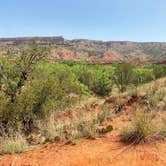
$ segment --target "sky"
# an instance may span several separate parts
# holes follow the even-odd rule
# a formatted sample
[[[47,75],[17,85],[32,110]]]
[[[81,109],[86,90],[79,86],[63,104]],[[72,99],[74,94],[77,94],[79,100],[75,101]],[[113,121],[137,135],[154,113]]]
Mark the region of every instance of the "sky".
[[[0,0],[0,37],[9,37],[32,36],[62,36],[67,39],[74,39],[83,38],[88,39],[110,41],[108,40],[124,41],[166,41],[166,0]]]

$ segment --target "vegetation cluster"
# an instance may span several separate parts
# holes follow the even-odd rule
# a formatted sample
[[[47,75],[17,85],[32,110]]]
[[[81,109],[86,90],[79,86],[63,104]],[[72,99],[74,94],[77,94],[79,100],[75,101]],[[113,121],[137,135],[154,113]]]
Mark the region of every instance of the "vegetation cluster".
[[[89,120],[78,117],[75,120],[63,123],[60,121],[56,122],[55,118],[57,113],[66,111],[73,107],[80,102],[82,97],[89,96],[105,97],[110,95],[113,88],[115,87],[119,88],[119,92],[124,92],[131,87],[137,87],[142,84],[147,83],[156,79],[166,76],[166,65],[151,65],[143,67],[135,66],[131,64],[115,64],[106,66],[102,65],[91,65],[81,62],[58,62],[54,63],[46,60],[43,58],[48,55],[50,50],[46,47],[41,47],[35,44],[21,51],[19,57],[11,57],[11,56],[0,59],[0,138],[1,136],[0,145],[1,152],[6,152],[7,144],[7,140],[11,148],[9,148],[11,152],[19,152],[27,148],[27,144],[22,137],[29,138],[36,128],[44,138],[42,142],[62,140],[66,139],[69,140],[81,137],[95,137],[96,134],[103,133],[98,127],[108,116],[107,110],[98,114],[93,114]],[[46,125],[45,120],[53,116],[54,121],[50,122],[51,125]],[[18,149],[17,143],[15,147],[15,145],[18,135],[21,139],[21,144]],[[109,131],[113,129],[108,126]],[[4,140],[6,141],[4,145]]]

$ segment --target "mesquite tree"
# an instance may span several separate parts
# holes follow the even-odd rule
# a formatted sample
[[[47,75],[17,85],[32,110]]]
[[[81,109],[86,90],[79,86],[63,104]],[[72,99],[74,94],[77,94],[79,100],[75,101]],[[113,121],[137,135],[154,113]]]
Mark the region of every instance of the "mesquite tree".
[[[0,64],[0,77],[1,89],[10,99],[12,103],[14,103],[16,99],[16,95],[17,93],[21,93],[21,89],[24,85],[25,81],[26,81],[28,76],[31,72],[33,68],[34,63],[35,64],[41,59],[49,53],[49,49],[45,47],[41,47],[39,46],[35,43],[33,43],[30,47],[22,50],[21,52],[21,56],[10,61],[15,61],[15,64],[9,65],[11,64],[7,65],[10,67],[6,68],[3,64]]]

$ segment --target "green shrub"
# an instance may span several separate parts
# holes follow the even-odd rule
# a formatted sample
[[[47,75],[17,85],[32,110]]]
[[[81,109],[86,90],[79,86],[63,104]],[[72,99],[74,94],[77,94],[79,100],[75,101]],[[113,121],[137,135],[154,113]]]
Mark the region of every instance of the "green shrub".
[[[156,80],[158,78],[165,77],[166,75],[166,65],[164,64],[162,65],[155,65],[153,66],[153,70]]]
[[[81,66],[77,65],[76,67],[78,67],[74,70],[77,70],[76,73],[77,76],[79,81],[83,84],[85,85],[90,89],[92,88],[95,77],[94,72],[93,70],[89,70],[91,69],[87,67],[89,66],[84,65],[86,66]]]
[[[6,133],[10,134],[15,131],[22,130],[27,133],[32,132],[31,131],[34,126],[34,122],[45,117],[52,111],[63,111],[67,108],[69,108],[78,101],[81,95],[89,93],[86,87],[78,81],[75,75],[67,65],[54,65],[50,63],[43,62],[33,63],[33,67],[29,68],[25,76],[27,78],[22,78],[22,72],[18,70],[17,66],[24,66],[22,61],[18,61],[16,67],[13,67],[16,61],[9,61],[10,63],[5,62],[3,65],[3,69],[1,69],[2,75],[4,77],[1,82],[0,97],[0,134]]]
[[[135,68],[134,73],[135,77],[134,78],[133,84],[137,86],[141,84],[147,83],[155,79],[155,77],[152,69],[142,68]]]
[[[83,84],[87,86],[89,90],[96,94],[97,95],[101,96],[105,96],[108,95],[112,88],[112,82],[109,77],[111,72],[107,69],[102,66],[91,66],[83,65],[85,66],[80,65],[76,65],[73,69],[77,76],[79,81]]]
[[[129,85],[133,84],[133,81],[135,77],[133,70],[133,65],[129,64],[118,64],[116,67],[114,74],[113,79],[115,83],[121,92],[124,92]]]
[[[94,93],[100,96],[105,96],[109,94],[111,92],[112,88],[112,81],[110,79],[108,74],[103,70],[103,71],[97,73],[92,86],[91,89]]]

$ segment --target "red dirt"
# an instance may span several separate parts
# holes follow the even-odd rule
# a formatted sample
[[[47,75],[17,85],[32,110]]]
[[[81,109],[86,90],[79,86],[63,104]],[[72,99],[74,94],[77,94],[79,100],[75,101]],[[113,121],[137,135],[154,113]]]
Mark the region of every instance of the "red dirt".
[[[123,145],[115,138],[107,137],[109,138],[102,138],[94,140],[82,140],[76,145],[49,144],[47,147],[42,146],[35,149],[31,151],[25,153],[12,155],[5,155],[0,157],[0,166],[8,166],[12,165],[19,166],[73,166],[107,166],[111,165],[116,166],[125,166],[129,165],[134,166],[162,166],[166,165],[166,161],[164,160],[166,156],[165,152],[165,148],[166,144],[162,143],[155,145],[140,145],[136,147],[132,145]]]
[[[60,55],[60,58],[64,60],[72,60],[76,59],[76,53],[72,51],[64,51],[66,52],[62,52]]]

